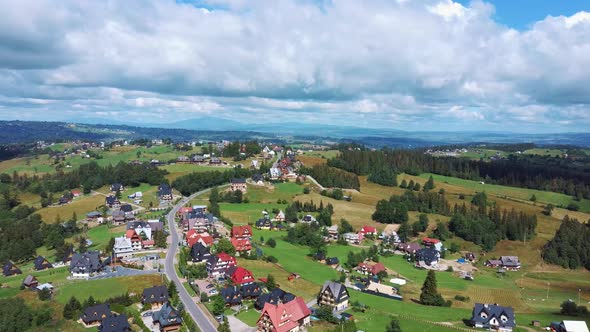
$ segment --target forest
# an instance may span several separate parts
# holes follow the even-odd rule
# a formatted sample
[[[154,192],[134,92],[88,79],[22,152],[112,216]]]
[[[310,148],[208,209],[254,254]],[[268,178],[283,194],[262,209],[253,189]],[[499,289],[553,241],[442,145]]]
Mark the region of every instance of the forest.
[[[486,193],[479,193],[474,197],[469,206],[465,204],[455,205],[452,209],[443,194],[422,192],[417,194],[409,190],[400,196],[391,196],[389,200],[381,200],[377,203],[376,210],[372,216],[373,220],[384,223],[402,224],[399,230],[409,231],[408,220],[408,211],[417,211],[425,213],[435,213],[452,217],[447,228],[455,235],[479,245],[486,250],[490,250],[494,248],[497,242],[504,239],[520,241],[534,237],[537,221],[536,215],[512,210],[503,209],[497,204],[488,203]],[[437,237],[436,231],[433,236]]]
[[[357,175],[353,173],[336,168],[324,165],[316,165],[310,168],[301,168],[300,172],[311,176],[319,182],[323,187],[330,187],[360,190],[360,183]]]
[[[590,198],[590,173],[586,170],[590,161],[590,157],[582,158],[573,162],[567,159],[532,155],[512,155],[507,158],[491,162],[470,160],[465,158],[445,157],[435,157],[425,153],[421,150],[397,150],[383,149],[378,151],[358,150],[342,150],[339,156],[328,161],[328,165],[359,175],[369,175],[375,170],[389,168],[394,172],[403,172],[414,175],[429,172],[437,174],[479,181],[483,180],[487,183],[558,192],[573,196],[578,199],[585,198]]]
[[[542,255],[544,260],[549,263],[559,265],[565,268],[574,269],[581,267],[590,270],[590,221],[584,224],[566,215],[561,224],[553,239],[546,244]]]
[[[250,177],[252,172],[250,170],[239,168],[235,168],[222,172],[218,171],[200,172],[196,172],[179,177],[172,182],[172,187],[179,191],[184,195],[187,196],[204,189],[221,185],[228,182],[233,178],[239,178]]]

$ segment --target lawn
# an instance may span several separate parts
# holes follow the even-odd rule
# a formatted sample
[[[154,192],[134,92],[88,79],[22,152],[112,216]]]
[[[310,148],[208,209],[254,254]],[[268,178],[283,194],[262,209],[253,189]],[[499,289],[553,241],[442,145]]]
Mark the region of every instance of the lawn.
[[[295,183],[288,182],[286,183],[279,183],[269,187],[265,186],[264,187],[258,186],[249,185],[248,190],[246,196],[250,202],[265,203],[276,203],[277,200],[283,200],[292,201],[294,197],[302,193],[304,187]]]
[[[111,297],[121,295],[127,292],[132,293],[141,293],[144,288],[150,287],[163,283],[162,276],[154,274],[152,275],[147,275],[128,277],[124,277],[95,280],[78,280],[69,282],[57,288],[55,299],[60,303],[64,304],[73,296],[82,301],[92,295],[97,300],[104,300]]]
[[[243,311],[236,315],[236,319],[237,318],[249,326],[254,327],[255,327],[257,322],[260,317],[260,313],[255,310],[256,309],[250,308],[249,310]]]
[[[489,194],[505,197],[513,198],[524,201],[529,201],[533,194],[535,195],[538,203],[551,203],[557,206],[566,206],[570,203],[578,203],[581,211],[590,212],[590,200],[584,199],[579,202],[575,202],[573,197],[564,194],[538,190],[513,187],[489,184],[481,184],[480,182],[444,176],[428,173],[420,174],[420,178],[427,179],[432,175],[435,181],[436,182],[441,182],[462,187],[479,192],[484,191]]]
[[[195,172],[203,172],[218,171],[223,172],[232,168],[227,167],[213,166],[202,165],[192,164],[182,164],[177,164],[161,166],[158,167],[165,170],[171,173],[167,177],[168,180],[172,181],[181,176],[189,174]]]
[[[476,160],[481,160],[479,159],[487,160],[491,157],[493,156],[506,157],[507,153],[503,151],[498,150],[482,149],[471,149],[467,152],[460,155],[462,157],[471,159]]]
[[[227,203],[219,203],[222,215],[228,218],[237,224],[244,224],[253,223],[260,218],[262,218],[262,211],[266,209],[272,217],[272,210],[275,208],[284,211],[288,204],[265,203],[267,204],[257,203],[243,203],[239,204]]]
[[[112,237],[116,237],[124,235],[127,226],[123,225],[109,228],[107,225],[101,225],[96,227],[90,228],[87,233],[88,239],[90,239],[93,243],[90,249],[95,250],[100,250],[104,251],[106,246]]]
[[[550,149],[536,148],[532,148],[534,149],[529,149],[522,152],[524,154],[534,155],[545,156],[549,156],[561,158],[564,156],[565,151],[560,149]]]

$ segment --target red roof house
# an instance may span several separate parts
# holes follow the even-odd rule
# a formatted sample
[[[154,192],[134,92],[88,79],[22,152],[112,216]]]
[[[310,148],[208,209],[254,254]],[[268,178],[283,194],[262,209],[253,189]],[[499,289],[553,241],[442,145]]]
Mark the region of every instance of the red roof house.
[[[357,268],[356,268],[359,273],[367,274],[376,275],[380,272],[386,270],[384,265],[381,263],[377,263],[372,265],[362,262],[358,264]]]
[[[73,197],[77,197],[81,196],[82,192],[81,194],[81,191],[77,190],[72,190],[71,192]]]
[[[252,248],[250,240],[246,238],[232,238],[231,240],[231,244],[233,245],[236,250],[236,252],[241,252],[250,251]]]
[[[214,240],[212,236],[207,233],[198,233],[195,229],[191,229],[185,235],[188,247],[192,247],[195,243],[201,242],[204,246],[209,247],[213,244]]]
[[[252,228],[249,224],[244,226],[233,226],[231,232],[232,238],[244,238],[251,237],[253,233],[252,232]]]
[[[431,238],[426,237],[422,238],[422,243],[427,246],[432,246],[438,244],[436,243],[440,243],[440,241],[441,240],[432,238]]]
[[[301,297],[298,297],[291,301],[286,303],[273,304],[265,303],[262,313],[257,323],[258,331],[288,332],[293,331],[298,331],[301,327],[309,325],[311,312]]]
[[[361,233],[366,236],[367,235],[376,235],[377,233],[377,231],[375,227],[368,226],[364,225],[360,230]]]
[[[235,285],[243,285],[252,283],[256,280],[255,279],[250,271],[244,268],[235,266],[233,266],[227,269],[226,277],[230,278]]]

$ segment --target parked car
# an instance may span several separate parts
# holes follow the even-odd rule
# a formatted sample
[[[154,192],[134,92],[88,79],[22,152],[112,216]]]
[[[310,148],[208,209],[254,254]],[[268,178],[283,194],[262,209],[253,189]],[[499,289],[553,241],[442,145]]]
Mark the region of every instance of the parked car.
[[[213,284],[209,284],[205,287],[208,289],[212,288],[215,286]]]
[[[148,317],[153,315],[153,312],[152,311],[148,311],[142,314],[144,315],[141,316],[145,317]]]
[[[215,317],[215,318],[218,322],[222,322],[224,318],[224,315],[222,314]]]
[[[209,293],[210,295],[214,295],[218,294],[218,291],[215,289],[213,289],[209,291]]]

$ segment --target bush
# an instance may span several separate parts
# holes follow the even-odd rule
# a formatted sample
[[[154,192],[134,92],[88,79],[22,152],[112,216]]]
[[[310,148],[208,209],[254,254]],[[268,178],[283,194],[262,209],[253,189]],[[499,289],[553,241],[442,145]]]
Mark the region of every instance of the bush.
[[[303,190],[304,195],[305,194],[309,194],[310,192],[310,188],[309,187],[305,187]]]
[[[275,248],[276,246],[276,240],[275,242],[274,238],[270,238],[267,242],[267,245],[271,247],[271,248]]]
[[[277,263],[278,261],[278,259],[276,257],[272,256],[267,256],[263,259],[266,261],[270,263]]]
[[[470,298],[467,296],[459,295],[455,295],[455,300],[456,300],[464,302],[468,301]]]

